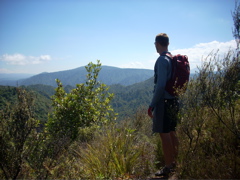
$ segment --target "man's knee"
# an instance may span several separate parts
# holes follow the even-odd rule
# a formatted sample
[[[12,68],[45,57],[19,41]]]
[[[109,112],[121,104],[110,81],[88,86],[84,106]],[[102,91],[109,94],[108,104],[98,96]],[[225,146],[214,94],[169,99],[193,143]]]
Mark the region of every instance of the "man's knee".
[[[158,133],[160,134],[160,138],[163,140],[167,140],[171,138],[170,133]]]

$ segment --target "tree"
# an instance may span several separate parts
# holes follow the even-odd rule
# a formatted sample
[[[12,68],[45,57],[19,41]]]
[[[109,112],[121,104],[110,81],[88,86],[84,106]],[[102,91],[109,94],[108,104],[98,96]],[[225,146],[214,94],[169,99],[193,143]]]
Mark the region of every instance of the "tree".
[[[12,106],[7,106],[2,110],[0,112],[0,168],[3,174],[6,179],[17,179],[21,171],[24,160],[31,152],[31,142],[34,142],[36,139],[36,131],[39,121],[34,119],[33,110],[33,96],[23,89],[17,87],[17,102]]]
[[[38,134],[38,141],[32,143],[32,153],[26,159],[29,166],[35,171],[33,171],[37,179],[47,179],[53,174],[49,169],[54,169],[61,161],[64,155],[68,154],[67,151],[76,140],[85,141],[89,140],[92,136],[96,129],[100,127],[101,125],[112,121],[115,116],[112,109],[109,104],[114,95],[109,93],[108,92],[108,86],[97,81],[98,74],[101,69],[101,65],[98,60],[98,64],[89,63],[86,67],[88,73],[86,82],[81,84],[77,84],[75,89],[73,89],[68,93],[66,93],[60,80],[56,80],[57,84],[55,95],[52,96],[52,105],[53,111],[50,115],[43,131]]]
[[[60,80],[56,80],[57,84],[56,93],[52,98],[53,112],[49,115],[49,119],[46,125],[47,129],[51,136],[62,137],[69,137],[71,141],[73,141],[78,138],[83,140],[87,140],[93,131],[95,129],[99,127],[103,124],[108,122],[114,119],[114,115],[113,110],[110,105],[110,101],[113,99],[113,94],[108,93],[108,87],[104,84],[97,81],[98,75],[101,69],[100,61],[97,61],[97,64],[90,63],[85,67],[88,73],[86,82],[81,84],[77,84],[75,89],[72,89],[70,93],[66,93]]]

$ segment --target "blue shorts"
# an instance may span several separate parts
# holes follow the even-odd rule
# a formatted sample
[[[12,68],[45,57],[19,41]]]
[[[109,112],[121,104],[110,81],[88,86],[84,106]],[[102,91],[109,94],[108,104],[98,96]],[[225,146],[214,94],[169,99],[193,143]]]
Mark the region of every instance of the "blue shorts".
[[[179,107],[179,103],[178,99],[174,98],[176,99],[164,99],[160,102],[158,103],[156,107],[154,107],[153,116],[153,132],[156,133],[168,133],[176,130],[177,123],[179,118],[178,117]]]

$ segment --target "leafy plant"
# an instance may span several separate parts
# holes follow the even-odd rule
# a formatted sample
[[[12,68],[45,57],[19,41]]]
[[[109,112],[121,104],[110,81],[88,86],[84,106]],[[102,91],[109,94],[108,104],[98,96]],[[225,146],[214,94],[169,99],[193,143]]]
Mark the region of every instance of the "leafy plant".
[[[58,86],[55,94],[52,98],[53,104],[53,112],[50,114],[49,119],[46,125],[47,131],[52,135],[58,137],[68,137],[72,140],[79,138],[83,140],[87,140],[93,131],[114,118],[113,110],[110,105],[110,101],[113,99],[113,94],[108,93],[108,87],[104,84],[97,81],[98,75],[101,69],[100,67],[101,65],[99,60],[97,64],[89,63],[86,67],[87,73],[88,71],[86,82],[83,84],[77,84],[75,89],[72,89],[70,93],[66,93],[60,80],[56,80]]]
[[[39,121],[34,118],[33,109],[33,97],[23,89],[19,88],[17,90],[17,103],[13,106],[7,106],[0,111],[0,160],[1,158],[0,164],[0,168],[3,173],[3,176],[0,176],[0,178],[12,179],[16,179],[18,178],[23,166],[25,158],[32,153],[31,148],[29,145],[36,140],[36,136],[37,132],[36,131]]]
[[[240,69],[239,62],[240,60],[233,51],[229,50],[229,52],[223,59],[219,59],[218,54],[210,54],[205,60],[197,75],[190,82],[188,86],[188,90],[181,98],[182,103],[183,103],[181,124],[178,130],[182,144],[180,152],[180,167],[183,177],[188,178],[235,178],[239,175],[237,170],[240,166],[240,160],[238,155],[240,151],[239,147],[240,141],[240,133],[239,129],[240,123],[240,108],[239,104],[240,100],[239,91],[239,80]],[[230,168],[225,170],[225,167]]]
[[[66,153],[71,150],[70,148],[76,140],[83,141],[87,141],[92,138],[93,132],[103,125],[114,119],[114,114],[109,104],[113,95],[107,92],[108,88],[103,84],[97,81],[98,74],[100,70],[101,65],[98,60],[98,64],[89,63],[86,67],[88,72],[87,79],[85,84],[77,84],[75,89],[72,89],[68,94],[64,89],[60,81],[61,80],[56,80],[58,85],[55,94],[52,98],[53,106],[53,111],[50,115],[43,132],[38,135],[39,141],[33,144],[33,150],[36,156],[30,156],[27,158],[28,164],[34,170],[36,178],[45,179],[51,177],[56,177],[55,170],[59,168],[59,164],[62,164],[66,160],[63,156],[70,157]]]

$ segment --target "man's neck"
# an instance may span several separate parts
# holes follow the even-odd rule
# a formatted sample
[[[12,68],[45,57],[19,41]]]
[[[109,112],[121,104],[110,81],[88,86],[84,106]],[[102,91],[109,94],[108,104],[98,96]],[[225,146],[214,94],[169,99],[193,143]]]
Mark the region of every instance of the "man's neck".
[[[168,48],[163,48],[158,51],[158,52],[160,56],[163,52],[168,52]]]

